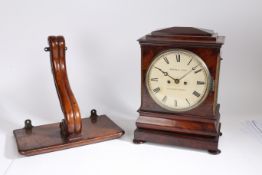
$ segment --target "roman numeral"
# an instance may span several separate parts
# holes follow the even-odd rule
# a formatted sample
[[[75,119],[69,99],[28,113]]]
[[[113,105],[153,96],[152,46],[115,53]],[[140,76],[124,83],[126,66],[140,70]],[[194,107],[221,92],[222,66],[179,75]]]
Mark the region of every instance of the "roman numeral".
[[[189,65],[191,63],[192,59],[191,57],[191,59],[188,63],[187,65]]]
[[[197,73],[203,70],[201,69],[198,70],[194,72]]]
[[[153,92],[158,93],[160,90],[160,88],[158,87],[154,89],[153,88]]]
[[[194,91],[193,94],[194,95],[197,97],[200,97],[200,94],[196,91]]]
[[[197,81],[197,85],[204,85],[206,83],[203,81]]]
[[[163,58],[166,63],[169,64],[169,60],[165,57]]]
[[[163,103],[164,101],[164,104],[167,100],[167,96],[164,96],[162,100]]]
[[[186,97],[186,100],[189,106],[190,106],[190,103]]]
[[[192,70],[194,70],[200,65],[197,65],[193,67]]]
[[[179,62],[180,62],[180,55],[178,55],[180,54],[176,55],[176,61]]]
[[[177,100],[174,100],[174,106],[177,107]]]
[[[158,78],[152,78],[149,80],[154,81],[158,81]]]

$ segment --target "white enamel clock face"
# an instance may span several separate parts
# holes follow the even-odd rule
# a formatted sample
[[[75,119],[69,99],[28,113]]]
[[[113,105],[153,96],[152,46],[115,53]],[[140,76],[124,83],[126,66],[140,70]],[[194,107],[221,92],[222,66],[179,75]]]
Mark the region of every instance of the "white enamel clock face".
[[[146,77],[146,83],[148,91],[153,100],[159,105],[165,109],[177,112],[186,111],[190,110],[196,107],[202,103],[205,99],[209,91],[210,85],[210,74],[208,69],[206,65],[199,56],[194,53],[190,51],[179,49],[175,49],[166,51],[155,57],[148,70]]]

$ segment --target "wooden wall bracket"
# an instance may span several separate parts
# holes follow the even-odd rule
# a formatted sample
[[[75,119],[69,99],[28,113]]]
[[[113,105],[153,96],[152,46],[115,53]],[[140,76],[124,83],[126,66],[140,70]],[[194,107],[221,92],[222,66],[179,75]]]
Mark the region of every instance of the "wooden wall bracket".
[[[63,36],[49,36],[48,39],[49,47],[45,48],[45,51],[50,51],[51,65],[56,88],[64,118],[60,123],[46,124],[48,125],[33,126],[31,120],[27,119],[25,122],[25,128],[14,130],[13,132],[16,139],[18,150],[20,154],[28,156],[44,153],[65,149],[89,144],[104,141],[121,137],[125,132],[105,115],[97,115],[96,109],[91,110],[91,114],[89,118],[82,119],[80,111],[76,100],[70,87],[66,69],[65,52],[66,48],[65,41]]]

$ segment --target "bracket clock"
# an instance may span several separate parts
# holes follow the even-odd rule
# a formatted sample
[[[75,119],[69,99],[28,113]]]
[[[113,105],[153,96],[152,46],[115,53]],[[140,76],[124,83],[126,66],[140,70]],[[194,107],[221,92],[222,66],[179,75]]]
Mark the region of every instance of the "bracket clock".
[[[221,126],[220,121],[219,105],[217,102],[219,77],[220,63],[221,59],[220,50],[224,42],[224,37],[218,35],[210,30],[187,27],[173,27],[155,31],[139,39],[141,50],[141,106],[139,110],[139,117],[136,122],[137,129],[134,134],[134,143],[153,142],[207,150],[211,153],[216,154],[220,153],[218,146],[219,136],[222,135],[220,131]]]

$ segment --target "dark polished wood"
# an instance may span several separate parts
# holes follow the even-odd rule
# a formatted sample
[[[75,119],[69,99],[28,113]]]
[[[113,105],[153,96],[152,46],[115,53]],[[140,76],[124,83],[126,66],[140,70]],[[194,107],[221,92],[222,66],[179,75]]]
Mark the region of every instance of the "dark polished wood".
[[[221,152],[218,148],[219,135],[218,135],[214,137],[209,137],[207,136],[205,137],[201,135],[193,135],[174,132],[169,132],[157,130],[143,129],[139,128],[135,130],[134,135],[135,139],[132,141],[137,144],[143,143],[147,141],[148,142],[163,144],[180,146],[197,149],[204,149],[209,151],[209,153],[214,154],[218,154]]]
[[[97,116],[96,110],[92,110],[89,118],[82,119],[79,107],[70,87],[66,69],[65,52],[66,48],[65,41],[63,36],[49,36],[48,39],[49,47],[44,50],[50,51],[51,66],[55,84],[62,111],[64,115],[64,119],[59,123],[50,124],[39,126],[33,126],[30,119],[25,121],[25,127],[14,131],[14,135],[16,139],[18,150],[22,155],[33,155],[50,152],[63,149],[94,143],[121,137],[125,132],[105,115]]]
[[[52,124],[38,126],[31,129],[24,129],[26,128],[15,130],[14,132],[16,139],[19,153],[23,155],[30,156],[38,154],[51,152],[64,149],[95,143],[113,139],[121,137],[124,133],[122,129],[119,127],[105,115],[97,116],[97,120],[94,121],[90,118],[84,118],[82,121],[82,129],[81,136],[77,139],[73,140],[69,140],[65,137],[61,137],[60,123],[56,123]]]
[[[64,114],[64,121],[63,126],[64,134],[69,135],[77,134],[81,133],[82,124],[80,111],[76,100],[70,87],[67,74],[65,58],[65,42],[63,37],[61,36],[49,36],[48,39],[50,51],[50,57],[52,70],[55,84],[60,103],[60,105]]]
[[[194,139],[198,139],[201,137],[211,137],[214,141],[218,143],[218,139],[220,132],[220,120],[219,105],[217,102],[219,78],[220,63],[221,59],[220,54],[220,49],[224,42],[224,36],[219,36],[211,30],[201,29],[190,27],[173,27],[170,28],[154,31],[138,40],[141,47],[141,105],[138,111],[140,116],[136,122],[137,128],[138,128],[134,136],[135,141],[152,141],[166,144],[169,142],[176,145],[176,140],[180,139],[179,144],[178,145],[190,147],[190,142],[180,138],[183,134],[186,137],[190,135],[186,140]],[[211,88],[207,97],[200,105],[193,109],[183,112],[173,112],[163,108],[156,103],[151,97],[146,87],[146,74],[154,58],[161,53],[172,49],[182,49],[190,51],[198,55],[204,61],[208,68],[211,76]],[[169,139],[157,141],[159,132],[163,133],[161,135],[168,134]],[[202,147],[198,146],[199,149],[207,149],[206,144],[208,142],[202,142]],[[150,135],[150,137],[142,136],[143,134]],[[214,151],[219,149],[217,148],[212,150]],[[185,141],[185,144],[180,143]]]

